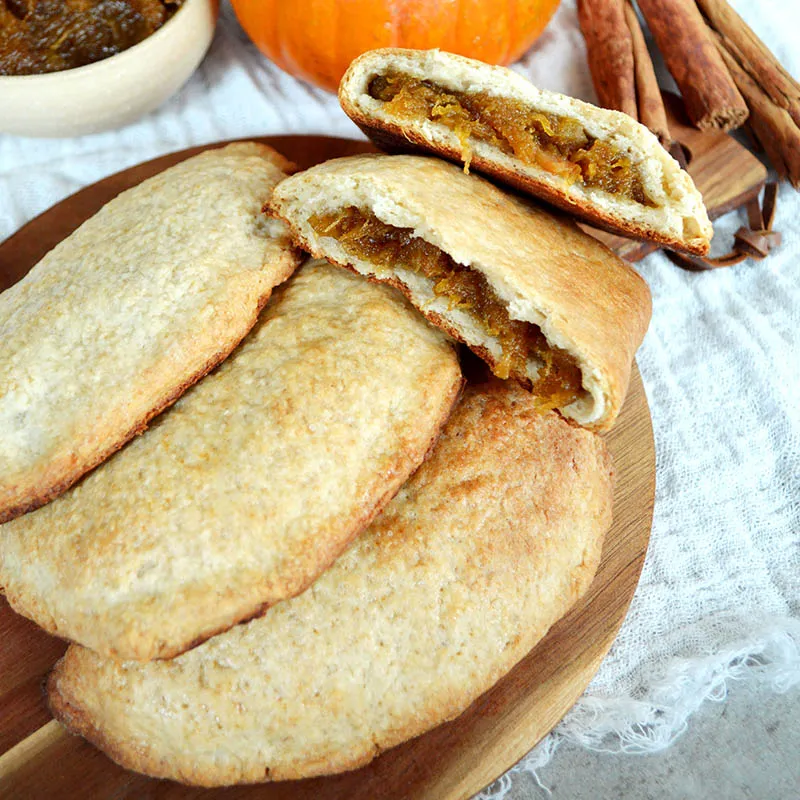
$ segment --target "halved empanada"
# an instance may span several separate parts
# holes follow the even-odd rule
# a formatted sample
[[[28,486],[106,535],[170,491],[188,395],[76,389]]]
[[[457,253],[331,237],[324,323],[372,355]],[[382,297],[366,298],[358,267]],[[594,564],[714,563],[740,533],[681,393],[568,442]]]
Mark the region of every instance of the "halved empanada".
[[[701,196],[690,178],[647,128],[621,112],[599,108],[577,99],[539,89],[513,71],[437,50],[382,49],[365,53],[353,62],[341,82],[339,96],[343,109],[377,144],[391,148],[421,149],[472,165],[475,169],[580,216],[589,223],[636,238],[649,239],[674,249],[703,255],[708,252],[712,229]]]
[[[444,161],[425,157],[368,155],[332,160],[280,182],[268,207],[287,221],[296,240],[312,253],[399,288],[423,314],[485,359],[500,378],[514,377],[533,389],[543,408],[556,408],[580,424],[598,430],[610,428],[625,398],[632,358],[646,330],[651,310],[650,293],[643,279],[606,247],[571,224]]]

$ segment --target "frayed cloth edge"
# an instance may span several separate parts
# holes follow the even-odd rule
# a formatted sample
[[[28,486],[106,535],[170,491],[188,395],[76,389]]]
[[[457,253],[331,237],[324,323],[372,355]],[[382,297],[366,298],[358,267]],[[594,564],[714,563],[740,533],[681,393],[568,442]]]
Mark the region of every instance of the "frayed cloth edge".
[[[651,686],[644,696],[603,697],[587,694],[582,697],[553,731],[505,775],[477,796],[477,800],[503,800],[511,790],[513,774],[524,772],[529,774],[549,796],[550,792],[538,772],[548,764],[561,744],[570,742],[596,752],[643,754],[658,752],[668,747],[687,730],[690,716],[707,700],[721,702],[725,700],[730,681],[746,681],[764,683],[777,693],[785,693],[800,682],[800,620],[792,618],[770,620],[758,633],[735,641],[711,655],[688,658],[675,658],[666,667],[663,677]]]

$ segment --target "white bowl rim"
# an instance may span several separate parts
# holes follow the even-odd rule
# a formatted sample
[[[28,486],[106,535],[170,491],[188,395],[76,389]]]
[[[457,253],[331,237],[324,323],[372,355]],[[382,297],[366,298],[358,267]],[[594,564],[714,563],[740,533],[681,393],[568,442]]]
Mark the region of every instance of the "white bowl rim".
[[[204,3],[214,5],[214,0],[185,0],[173,15],[160,28],[140,42],[118,53],[95,62],[77,67],[50,72],[25,75],[12,75],[0,76],[0,87],[9,82],[20,84],[24,81],[31,83],[40,83],[57,79],[75,76],[77,78],[106,69],[109,63],[113,61],[112,68],[119,64],[119,60],[125,58],[150,42],[164,38],[173,26],[173,24],[190,5]]]

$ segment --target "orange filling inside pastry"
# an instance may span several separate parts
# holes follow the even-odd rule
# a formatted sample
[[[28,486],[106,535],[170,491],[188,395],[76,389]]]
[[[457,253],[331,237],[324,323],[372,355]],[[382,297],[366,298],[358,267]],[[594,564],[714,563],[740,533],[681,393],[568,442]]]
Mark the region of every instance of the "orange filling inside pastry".
[[[521,101],[491,95],[485,92],[469,93],[447,90],[429,81],[421,80],[399,73],[389,73],[372,78],[368,87],[369,96],[385,103],[385,111],[400,120],[427,120],[440,123],[454,131],[461,145],[463,159],[468,168],[471,158],[470,139],[490,144],[507,154],[515,156],[527,166],[536,166],[571,183],[579,182],[588,188],[596,188],[647,206],[656,206],[645,193],[641,174],[631,160],[612,145],[598,140],[587,133],[580,122],[570,117],[534,111]]]
[[[549,409],[567,405],[583,394],[580,370],[574,358],[567,352],[549,345],[539,327],[531,323],[510,319],[506,308],[491,288],[483,275],[457,263],[448,255],[432,244],[414,235],[413,229],[387,225],[368,212],[351,206],[333,212],[310,216],[309,223],[318,235],[336,238],[346,252],[375,266],[377,270],[401,268],[420,274],[431,280],[435,296],[447,298],[451,308],[457,308],[470,312],[487,334],[498,340],[503,354],[493,368],[494,374],[503,379],[511,376],[526,378],[528,359],[536,359],[543,365],[532,388],[543,408]]]

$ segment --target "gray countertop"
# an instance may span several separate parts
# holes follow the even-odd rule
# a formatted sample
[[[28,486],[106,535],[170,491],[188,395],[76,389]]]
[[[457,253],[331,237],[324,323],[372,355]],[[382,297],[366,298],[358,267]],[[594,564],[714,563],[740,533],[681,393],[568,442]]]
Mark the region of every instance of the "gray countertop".
[[[645,755],[596,753],[566,742],[558,749],[549,763],[538,772],[543,789],[529,773],[514,774],[512,787],[503,800],[617,800],[622,797],[649,800],[796,800],[800,797],[800,691],[796,688],[785,694],[777,694],[765,685],[731,682],[725,703],[706,702],[689,721],[687,730],[670,748],[658,753]]]

